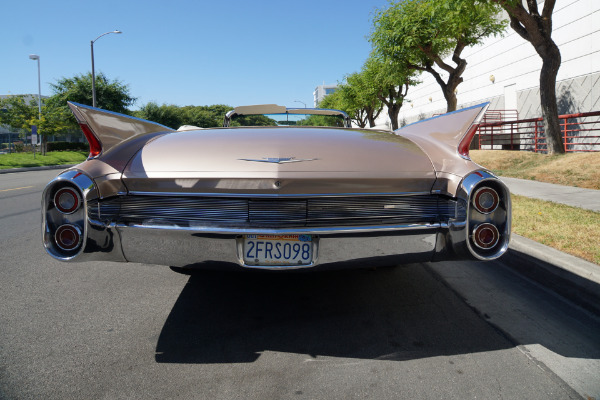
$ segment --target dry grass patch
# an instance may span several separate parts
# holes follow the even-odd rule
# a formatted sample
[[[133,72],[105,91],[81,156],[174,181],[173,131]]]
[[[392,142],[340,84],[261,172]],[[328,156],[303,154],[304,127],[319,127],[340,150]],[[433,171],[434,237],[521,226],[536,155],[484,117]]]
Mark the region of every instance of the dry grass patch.
[[[513,232],[562,251],[600,265],[600,213],[546,201],[538,200],[512,194],[513,208]]]
[[[595,189],[600,189],[600,152],[590,153],[571,153],[564,155],[551,156],[529,152],[521,151],[481,150],[472,150],[470,154],[473,161],[489,169],[499,175],[504,176],[586,188]]]

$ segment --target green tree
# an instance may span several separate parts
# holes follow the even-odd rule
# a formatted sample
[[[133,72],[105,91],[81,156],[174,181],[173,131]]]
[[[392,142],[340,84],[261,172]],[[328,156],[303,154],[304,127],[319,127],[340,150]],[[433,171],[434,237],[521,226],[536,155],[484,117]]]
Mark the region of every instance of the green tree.
[[[416,78],[416,70],[412,69],[405,64],[396,63],[392,63],[374,55],[372,55],[365,63],[362,70],[366,82],[375,90],[377,98],[386,106],[391,125],[392,130],[399,129],[398,119],[398,115],[408,91],[409,87],[417,84]]]
[[[233,107],[220,104],[215,105],[203,106],[187,106],[183,107],[185,117],[184,118],[184,123],[190,125],[206,128],[223,126],[223,121],[226,113],[234,108]]]
[[[383,109],[384,105],[378,95],[379,93],[378,87],[368,80],[364,69],[362,72],[350,74],[346,77],[346,81],[349,86],[354,89],[352,91],[354,101],[360,106],[362,111],[368,122],[370,127],[374,127],[376,119],[378,118]]]
[[[176,129],[185,123],[181,122],[184,120],[184,110],[177,106],[164,104],[159,106],[156,102],[149,102],[133,113],[136,117],[151,121]]]
[[[72,76],[71,78],[62,78],[50,85],[54,95],[44,100],[45,106],[42,111],[44,121],[41,124],[43,136],[42,141],[44,150],[48,134],[58,133],[68,130],[77,130],[78,126],[66,102],[70,101],[88,105],[92,105],[92,84],[91,73]],[[98,107],[121,113],[130,114],[128,107],[135,103],[135,98],[131,96],[127,85],[117,80],[110,81],[104,74],[100,73],[96,77],[96,90]]]
[[[447,111],[455,111],[457,106],[456,89],[463,80],[462,75],[466,68],[468,62],[460,56],[465,48],[479,43],[487,36],[501,34],[507,22],[498,19],[499,6],[486,0],[394,0],[387,9],[378,11],[374,18],[374,28],[370,37],[375,52],[385,60],[401,66],[402,69],[406,67],[430,73],[441,88],[447,103]],[[447,81],[443,80],[443,74],[447,74]],[[450,61],[445,59],[450,56]]]
[[[50,85],[54,95],[47,99],[47,104],[52,107],[60,108],[68,112],[67,101],[75,102],[92,106],[92,84],[91,73],[78,75],[70,78],[61,78],[55,83]],[[129,86],[117,80],[109,80],[102,72],[96,75],[96,89],[97,107],[120,113],[129,114],[129,107],[134,103],[136,99],[130,95]]]
[[[10,126],[11,128],[21,132],[30,132],[32,124],[38,126],[38,133],[41,137],[41,146],[42,154],[46,155],[46,149],[47,137],[56,134],[58,134],[73,128],[70,119],[71,113],[64,110],[55,108],[48,104],[48,99],[42,99],[42,111],[40,120],[37,99],[33,98],[26,100],[26,96],[18,95],[0,99],[0,109],[6,110],[0,114],[0,124]]]
[[[74,128],[71,122],[72,118],[72,114],[70,112],[66,113],[64,109],[60,109],[50,106],[47,102],[43,102],[42,109],[42,120],[40,123],[40,128],[43,135],[42,136],[43,150],[45,155],[45,148],[48,137],[53,135],[60,134],[70,131],[79,131],[79,129]]]
[[[136,117],[156,122],[175,129],[183,125],[188,125],[197,126],[202,128],[221,127],[226,113],[234,108],[226,105],[192,106],[192,105],[180,107],[166,104],[160,105],[154,102],[149,102],[140,108],[140,110],[133,112]],[[232,126],[271,126],[275,124],[273,120],[261,115],[238,116],[232,122]]]
[[[341,116],[321,115],[307,115],[302,119],[297,121],[295,125],[301,126],[324,127],[344,127],[344,120]],[[325,98],[335,94],[335,92],[328,95]]]
[[[354,101],[353,89],[348,85],[342,84],[338,84],[338,87],[336,91],[325,96],[318,105],[318,108],[327,109],[335,109],[343,111],[347,113],[355,124],[362,128],[366,126],[367,121],[362,111]]]
[[[24,95],[13,95],[0,99],[0,109],[3,110],[0,114],[0,124],[5,125],[21,132],[25,132],[30,130],[31,125],[39,125],[39,116],[38,103],[37,99],[31,99],[28,101]]]
[[[348,75],[345,79],[346,83],[340,83],[337,90],[333,93],[326,96],[319,104],[319,108],[329,108],[342,110],[347,113],[355,124],[362,128],[366,127],[367,123],[370,127],[374,127],[376,118],[378,117],[383,108],[383,104],[376,95],[376,91],[374,87],[365,81],[364,76],[360,73],[355,73]]]
[[[236,116],[232,119],[231,126],[277,126],[277,121],[265,115],[243,115],[241,116]],[[222,120],[220,125],[222,127]]]
[[[499,5],[507,11],[512,29],[524,39],[530,42],[542,60],[542,67],[540,73],[540,99],[548,150],[548,154],[564,153],[565,149],[563,145],[558,113],[556,94],[556,82],[557,74],[561,64],[561,55],[558,47],[552,38],[552,16],[556,0],[545,0],[540,14],[537,0],[526,0],[527,10],[524,6],[524,2],[520,0],[490,0]]]

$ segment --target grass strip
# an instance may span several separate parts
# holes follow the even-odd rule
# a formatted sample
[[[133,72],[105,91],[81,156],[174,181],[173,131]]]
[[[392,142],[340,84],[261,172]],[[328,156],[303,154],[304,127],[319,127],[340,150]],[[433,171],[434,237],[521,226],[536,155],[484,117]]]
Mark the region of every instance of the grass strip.
[[[58,151],[54,152],[48,152],[46,156],[42,156],[40,153],[36,153],[35,159],[33,153],[23,153],[1,154],[0,157],[0,169],[20,168],[29,167],[44,166],[70,164],[77,164],[85,160],[88,155],[87,151],[82,152],[72,151]]]
[[[594,263],[600,264],[600,213],[556,203],[524,197],[525,196],[512,195],[513,209],[513,222],[512,231],[517,234]]]
[[[592,189],[600,189],[600,152],[588,153],[570,153],[563,155],[555,155],[551,156],[542,154],[524,151],[482,150],[472,150],[470,154],[473,161],[479,164],[501,176],[511,177]]]

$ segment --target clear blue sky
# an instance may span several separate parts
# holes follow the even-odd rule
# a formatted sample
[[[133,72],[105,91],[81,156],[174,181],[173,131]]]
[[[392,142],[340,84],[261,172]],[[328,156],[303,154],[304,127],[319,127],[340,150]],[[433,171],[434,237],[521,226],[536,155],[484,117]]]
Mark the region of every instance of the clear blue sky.
[[[367,57],[371,48],[367,38],[371,28],[373,12],[388,5],[387,0],[364,0],[242,1],[118,0],[86,1],[10,0],[3,3],[0,42],[0,95],[37,93],[37,63],[28,58],[29,54],[39,54],[41,62],[42,95],[52,95],[50,84],[61,78],[91,72],[90,42],[102,33],[116,29],[124,33],[106,35],[94,43],[96,71],[129,85],[131,94],[138,98],[134,109],[150,101],[180,105],[202,105],[217,104],[240,105],[274,103],[290,106],[303,106],[293,100],[300,100],[312,106],[312,92],[319,83],[336,84],[345,75],[359,70]]]

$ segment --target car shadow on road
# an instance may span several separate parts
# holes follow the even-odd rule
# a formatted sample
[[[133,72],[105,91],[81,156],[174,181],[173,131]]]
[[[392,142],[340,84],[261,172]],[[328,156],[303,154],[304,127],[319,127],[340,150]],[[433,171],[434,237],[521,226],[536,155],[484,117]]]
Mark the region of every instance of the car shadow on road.
[[[310,273],[289,273],[256,271],[230,272],[201,271],[192,275],[180,295],[164,325],[156,347],[156,361],[163,363],[228,363],[253,362],[265,351],[305,354],[311,357],[329,356],[360,359],[405,360],[444,355],[462,354],[513,348],[513,344],[489,325],[421,264],[412,264],[393,268]]]

